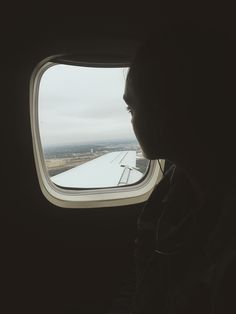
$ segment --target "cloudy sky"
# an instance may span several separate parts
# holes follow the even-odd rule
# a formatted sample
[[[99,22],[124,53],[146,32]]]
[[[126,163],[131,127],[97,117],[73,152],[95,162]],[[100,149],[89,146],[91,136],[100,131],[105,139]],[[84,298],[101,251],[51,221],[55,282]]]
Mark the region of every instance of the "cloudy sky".
[[[130,114],[127,112],[125,103],[123,100],[123,94],[127,69],[119,68],[96,68],[82,67],[63,65],[57,65],[48,69],[43,75],[40,83],[39,96],[39,121],[41,138],[43,146],[48,146],[55,145],[94,142],[102,140],[135,139],[130,120],[131,120]]]

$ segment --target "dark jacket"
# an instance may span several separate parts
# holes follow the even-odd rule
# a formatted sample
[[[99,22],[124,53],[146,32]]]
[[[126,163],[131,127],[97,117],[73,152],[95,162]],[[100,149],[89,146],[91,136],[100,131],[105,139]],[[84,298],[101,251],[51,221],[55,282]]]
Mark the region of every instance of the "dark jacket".
[[[236,201],[232,192],[228,191],[221,191],[221,195],[211,195],[201,205],[197,200],[192,186],[184,174],[172,167],[151,195],[138,220],[138,235],[136,241],[136,290],[132,314],[196,314],[236,313],[234,302],[236,295],[236,273],[235,269],[236,263],[235,244],[236,222],[235,207]]]

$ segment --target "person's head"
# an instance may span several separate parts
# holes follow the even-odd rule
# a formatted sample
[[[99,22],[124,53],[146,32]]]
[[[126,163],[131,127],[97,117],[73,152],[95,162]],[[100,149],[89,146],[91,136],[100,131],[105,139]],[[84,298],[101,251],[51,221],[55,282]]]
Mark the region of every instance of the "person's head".
[[[136,135],[146,157],[150,159],[166,158],[175,162],[191,156],[203,154],[216,154],[222,155],[222,150],[230,148],[227,140],[232,130],[232,106],[235,102],[234,90],[235,82],[235,60],[233,45],[222,34],[212,31],[199,29],[195,27],[185,27],[181,26],[164,31],[154,35],[140,47],[130,68],[127,78],[124,98],[131,110],[133,127]]]

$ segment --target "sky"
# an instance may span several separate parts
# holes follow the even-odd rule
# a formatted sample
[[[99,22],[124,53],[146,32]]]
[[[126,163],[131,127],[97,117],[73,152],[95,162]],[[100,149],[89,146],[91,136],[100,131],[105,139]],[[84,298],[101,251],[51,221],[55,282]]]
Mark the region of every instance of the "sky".
[[[68,144],[84,144],[91,142],[119,140],[134,140],[135,138],[131,123],[131,117],[127,110],[123,97],[127,68],[95,68],[66,65],[55,65],[47,70],[43,75],[40,82],[38,103],[39,117],[39,126],[41,139],[43,147]]]

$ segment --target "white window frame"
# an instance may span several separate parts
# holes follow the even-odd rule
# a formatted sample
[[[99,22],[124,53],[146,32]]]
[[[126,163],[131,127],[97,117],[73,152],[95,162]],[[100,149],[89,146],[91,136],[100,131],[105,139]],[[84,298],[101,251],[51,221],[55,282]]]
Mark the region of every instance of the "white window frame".
[[[38,179],[41,190],[48,201],[57,206],[65,208],[90,208],[111,207],[129,205],[143,202],[147,200],[156,184],[160,181],[163,176],[157,161],[150,161],[148,171],[142,180],[136,184],[125,186],[106,188],[82,189],[70,189],[59,187],[52,182],[48,174],[44,160],[44,156],[39,131],[38,106],[38,97],[40,81],[42,76],[47,69],[53,65],[61,63],[81,66],[114,67],[122,67],[129,66],[129,63],[123,61],[121,62],[87,62],[76,62],[72,61],[64,62],[53,62],[54,56],[44,60],[36,66],[32,74],[30,82],[30,117],[33,148],[34,155]],[[160,161],[163,170],[164,164],[164,160]]]

